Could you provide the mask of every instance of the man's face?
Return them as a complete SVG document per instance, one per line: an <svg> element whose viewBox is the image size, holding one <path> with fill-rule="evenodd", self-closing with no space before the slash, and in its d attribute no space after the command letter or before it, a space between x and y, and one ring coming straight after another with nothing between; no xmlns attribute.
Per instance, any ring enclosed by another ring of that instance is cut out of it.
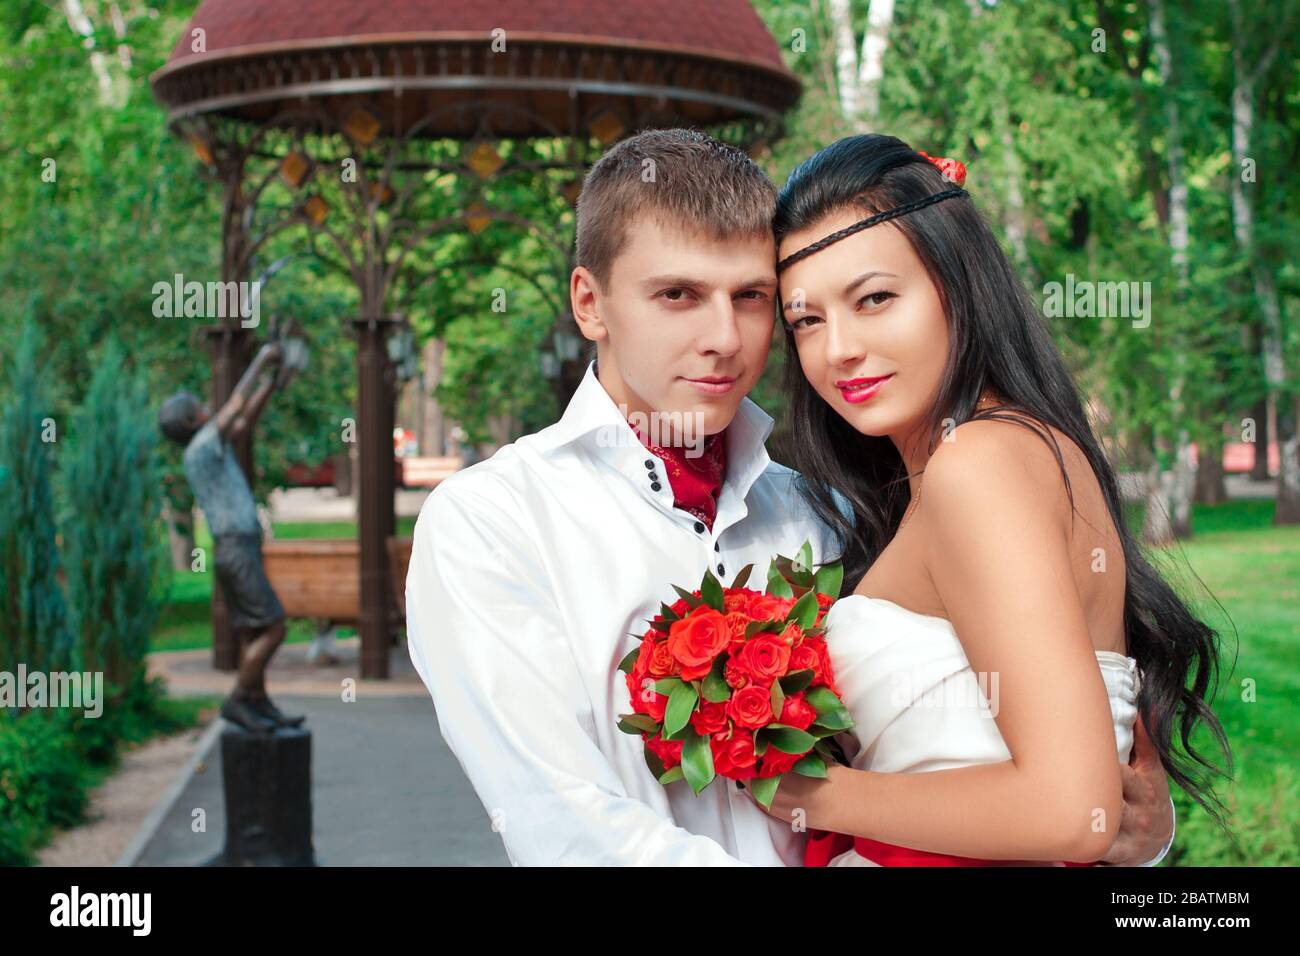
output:
<svg viewBox="0 0 1300 956"><path fill-rule="evenodd" d="M762 373L771 343L774 322L775 244L771 236L722 240L658 222L646 215L630 224L628 242L613 263L604 291L585 268L575 269L570 286L575 313L584 336L599 343L599 379L616 403L633 412L659 417L658 427L666 437L674 421L690 420L688 435L711 435L728 427L742 401Z"/></svg>

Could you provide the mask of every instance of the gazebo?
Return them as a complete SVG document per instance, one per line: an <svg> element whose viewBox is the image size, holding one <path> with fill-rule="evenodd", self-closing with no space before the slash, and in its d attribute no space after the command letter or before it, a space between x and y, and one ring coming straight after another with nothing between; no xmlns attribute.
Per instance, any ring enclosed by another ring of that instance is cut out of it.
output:
<svg viewBox="0 0 1300 956"><path fill-rule="evenodd" d="M266 263L267 241L291 229L301 235L302 249L349 276L358 293L358 313L349 320L358 337L359 585L362 677L385 677L398 613L389 550L394 530L393 426L396 370L410 351L405 311L447 269L428 268L437 245L455 234L477 238L496 228L529 237L548 253L527 282L565 280L572 265L572 232L552 211L510 208L498 185L523 181L544 201L558 199L565 211L576 200L583 172L603 149L638 129L681 125L699 127L755 152L780 135L782 115L799 99L800 82L784 65L776 43L747 0L662 0L653 4L591 0L295 0L204 0L152 84L174 132L188 141L205 170L223 189L221 281L240 283L275 272L284 262ZM250 361L255 330L225 315L208 327L214 407L225 399ZM541 359L561 396L570 394L584 370L564 296L554 296L555 344ZM233 670L239 658L218 593L213 596L214 666ZM484 267L492 258L490 250L467 255L456 268ZM447 181L455 181L471 201L447 207ZM250 441L238 450L245 473L252 474L253 452Z"/></svg>

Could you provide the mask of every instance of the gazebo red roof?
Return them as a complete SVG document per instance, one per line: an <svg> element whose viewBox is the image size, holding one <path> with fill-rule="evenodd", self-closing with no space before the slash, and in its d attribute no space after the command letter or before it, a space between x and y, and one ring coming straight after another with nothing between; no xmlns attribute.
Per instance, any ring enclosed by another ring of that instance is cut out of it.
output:
<svg viewBox="0 0 1300 956"><path fill-rule="evenodd" d="M332 111L346 110L348 98L363 98L390 130L421 109L444 109L445 115L421 135L471 136L474 117L445 112L459 102L523 103L536 119L501 118L503 135L539 135L587 121L603 109L619 109L632 124L667 120L699 126L755 118L774 119L797 102L801 82L784 64L777 44L748 0L611 0L245 0L203 0L165 64L151 79L172 120L214 112L251 121L269 121L283 105L313 100ZM491 50L495 30L505 30L506 53ZM193 30L203 30L203 50L195 53Z"/></svg>
<svg viewBox="0 0 1300 956"><path fill-rule="evenodd" d="M542 39L688 51L714 57L740 60L788 74L775 41L748 0L655 0L651 2L608 0L427 0L292 0L283 3L264 0L204 0L170 55L169 65L190 57L252 48L336 41L415 39L433 34L466 35L487 40L492 29L505 28L509 39L529 40ZM201 27L206 31L207 54L190 53L190 30Z"/></svg>

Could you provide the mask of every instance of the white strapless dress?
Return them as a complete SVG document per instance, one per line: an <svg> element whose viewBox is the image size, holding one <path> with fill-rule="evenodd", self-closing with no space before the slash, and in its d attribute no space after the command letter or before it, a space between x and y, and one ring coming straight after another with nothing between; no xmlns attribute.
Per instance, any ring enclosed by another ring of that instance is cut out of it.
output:
<svg viewBox="0 0 1300 956"><path fill-rule="evenodd" d="M999 698L997 675L975 675L951 622L943 618L920 614L883 599L852 595L837 600L825 617L827 644L838 688L855 725L850 732L861 746L851 765L857 769L896 773L923 772L1010 760L1010 756L995 721ZM1127 763L1133 744L1140 676L1135 659L1113 651L1095 652L1105 684L1113 718L1118 759ZM852 849L831 859L830 866L877 866Z"/></svg>

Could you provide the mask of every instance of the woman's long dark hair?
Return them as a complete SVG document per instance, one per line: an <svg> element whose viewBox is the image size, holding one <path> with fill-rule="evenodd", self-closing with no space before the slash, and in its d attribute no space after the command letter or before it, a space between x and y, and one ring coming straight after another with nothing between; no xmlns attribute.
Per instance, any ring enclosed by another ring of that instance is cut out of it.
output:
<svg viewBox="0 0 1300 956"><path fill-rule="evenodd" d="M948 361L929 420L932 451L948 418L959 423L979 418L1012 421L1030 428L1052 448L1073 506L1073 496L1062 454L1047 425L1068 436L1088 459L1122 544L1126 567L1124 622L1128 654L1136 659L1143 676L1138 705L1168 775L1222 825L1222 807L1209 781L1220 770L1193 749L1190 737L1203 719L1232 765L1227 737L1206 699L1219 678L1217 633L1194 615L1143 554L1125 522L1115 474L1088 423L1077 389L1035 306L969 196L958 196L892 220L909 240L939 292L950 332ZM849 594L896 532L909 499L905 464L890 438L862 436L817 394L802 372L791 331L787 326L785 384L790 416L790 451L802 478L802 491L820 517L837 531L844 546L844 592ZM864 217L952 188L936 167L897 138L872 134L841 139L799 165L779 193L774 221L777 241L845 209L860 210ZM975 412L976 404L987 387L1003 401L996 407ZM1171 746L1176 727L1183 754Z"/></svg>

